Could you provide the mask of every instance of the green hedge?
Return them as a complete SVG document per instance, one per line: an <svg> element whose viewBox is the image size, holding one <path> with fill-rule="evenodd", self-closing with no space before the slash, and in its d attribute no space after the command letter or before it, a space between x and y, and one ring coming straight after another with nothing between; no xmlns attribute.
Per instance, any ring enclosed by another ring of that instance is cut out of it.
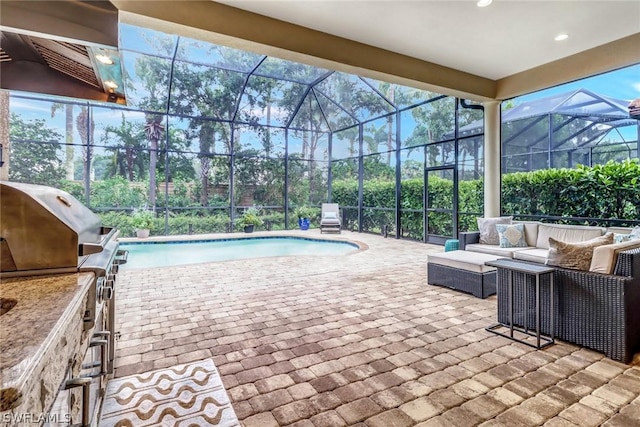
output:
<svg viewBox="0 0 640 427"><path fill-rule="evenodd" d="M640 163L637 158L620 162L611 162L591 167L579 166L574 169L550 169L527 172L506 174L502 176L502 209L505 214L522 215L536 215L609 219L640 220ZM385 224L391 223L388 212L366 209L372 207L395 208L395 181L370 180L363 183L363 202L365 215L363 227L369 231L378 231ZM459 231L477 230L476 216L483 211L483 180L460 181L459 186ZM401 182L401 210L423 210L423 181L419 179L410 179ZM431 177L429 184L429 205L451 209L453 187L450 180ZM358 180L343 180L332 183L332 200L342 206L357 206L358 190ZM422 236L422 213L402 212L402 226L409 236L418 238ZM430 217L430 233L450 235L447 224L451 218L446 214L436 213Z"/></svg>
<svg viewBox="0 0 640 427"><path fill-rule="evenodd" d="M368 231L379 232L384 224L390 225L394 224L394 212L370 209L374 207L395 209L395 181L368 180L363 183L363 228ZM409 179L401 182L401 209L409 211L402 213L402 226L405 235L418 239L422 238L423 223L422 214L411 210L423 210L423 179ZM477 229L475 218L477 214L482 212L483 198L483 180L478 180L459 182L459 211L474 213L470 215L461 215L459 227L462 231ZM430 205L446 208L452 208L453 185L450 180L432 177L429 182ZM356 180L335 181L332 185L332 200L342 206L357 206L358 184ZM447 235L452 234L447 225L450 220L449 214L435 213L431 216L429 226L432 233Z"/></svg>
<svg viewBox="0 0 640 427"><path fill-rule="evenodd" d="M504 213L516 215L539 215L565 217L581 217L640 221L640 162L636 159L589 167L579 166L574 169L551 169L502 175L502 209ZM393 225L395 213L395 181L375 179L365 181L363 189L363 230L379 233L384 225ZM423 179L409 179L401 181L401 202L403 235L420 240L423 234ZM187 234L191 224L191 231L197 234L226 232L230 220L227 213L212 213L199 210L169 215L169 234ZM483 181L479 179L459 182L459 231L477 230L476 217L483 212ZM429 205L447 208L452 208L452 184L450 180L433 177L429 180ZM332 200L344 207L358 205L358 181L354 179L336 181L332 182ZM119 228L123 236L134 236L135 232L128 212L116 211L99 212L104 224ZM111 199L117 198L123 206L137 201L138 191L123 180L109 182L114 186ZM449 235L450 216L445 213L435 213L429 218L430 233ZM259 228L277 230L284 228L284 213L272 211L263 213L264 224ZM164 216L155 219L151 232L156 235L164 234ZM92 190L92 195L109 193L106 182L104 187L97 187ZM349 224L357 224L355 210L347 210ZM289 228L295 228L297 219L291 211ZM318 218L315 214L312 223L316 227ZM68 188L79 193L81 189Z"/></svg>
<svg viewBox="0 0 640 427"><path fill-rule="evenodd" d="M220 233L228 232L227 227L229 223L229 217L225 214L213 214L215 215L203 216L170 215L168 220L169 230L169 235L189 234L189 224L191 224L193 234ZM114 211L98 212L103 224L111 227L115 227L119 229L122 237L135 237L135 229L132 224L131 216L130 212ZM153 224L150 229L152 235L165 235L165 218L162 214L155 218Z"/></svg>
<svg viewBox="0 0 640 427"><path fill-rule="evenodd" d="M184 214L170 214L168 221L169 230L168 235L187 235L190 231L194 234L223 233L228 232L228 227L230 220L229 215L218 213L205 216L196 216ZM121 237L135 237L136 233L132 223L130 212L116 211L108 211L106 212L98 212L103 224L120 229ZM284 229L284 213L274 212L261 216L264 222L262 225L255 228L256 231L269 229L274 230L280 230ZM165 235L165 219L163 213L156 217L150 229L152 235ZM236 231L240 231L241 227L236 227Z"/></svg>
<svg viewBox="0 0 640 427"><path fill-rule="evenodd" d="M549 169L523 173L514 173L503 175L502 196L503 211L510 214L539 215L615 219L640 220L640 163L637 158L620 162L611 161L606 164L591 167L579 166L574 169Z"/></svg>

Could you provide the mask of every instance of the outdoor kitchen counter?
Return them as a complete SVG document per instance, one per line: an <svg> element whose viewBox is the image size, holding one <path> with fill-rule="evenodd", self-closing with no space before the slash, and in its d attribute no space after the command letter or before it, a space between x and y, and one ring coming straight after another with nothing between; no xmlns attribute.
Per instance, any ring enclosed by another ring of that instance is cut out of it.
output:
<svg viewBox="0 0 640 427"><path fill-rule="evenodd" d="M17 300L17 304L5 314L0 315L0 413L23 403L22 394L29 392L28 386L35 381L41 381L44 387L48 382L43 378L34 378L47 375L60 378L64 376L69 355L61 346L69 347L82 336L82 321L88 293L94 279L94 274L85 272L43 276L3 278L0 284L0 298ZM50 386L55 389L47 391L55 394L59 384ZM49 373L52 367L61 372ZM68 336L70 332L78 337ZM59 350L61 354L55 355Z"/></svg>

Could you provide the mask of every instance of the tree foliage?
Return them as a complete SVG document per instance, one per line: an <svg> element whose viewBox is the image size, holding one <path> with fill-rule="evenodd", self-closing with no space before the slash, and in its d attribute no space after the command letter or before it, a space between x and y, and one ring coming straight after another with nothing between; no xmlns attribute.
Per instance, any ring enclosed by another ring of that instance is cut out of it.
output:
<svg viewBox="0 0 640 427"><path fill-rule="evenodd" d="M48 127L44 119L25 120L15 113L11 113L10 126L10 134L13 141L10 147L11 162L9 172L9 179L13 181L53 186L59 187L66 176L65 163L62 158L63 146L59 143L63 136Z"/></svg>

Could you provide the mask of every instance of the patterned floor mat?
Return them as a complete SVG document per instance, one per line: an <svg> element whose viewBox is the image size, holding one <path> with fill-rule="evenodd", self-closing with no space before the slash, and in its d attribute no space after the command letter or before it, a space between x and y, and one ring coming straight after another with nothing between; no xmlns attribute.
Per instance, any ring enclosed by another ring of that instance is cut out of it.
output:
<svg viewBox="0 0 640 427"><path fill-rule="evenodd" d="M211 359L111 380L108 385L102 411L99 427L124 427L161 426L192 427L205 426L234 427L240 425L221 380L218 372Z"/></svg>

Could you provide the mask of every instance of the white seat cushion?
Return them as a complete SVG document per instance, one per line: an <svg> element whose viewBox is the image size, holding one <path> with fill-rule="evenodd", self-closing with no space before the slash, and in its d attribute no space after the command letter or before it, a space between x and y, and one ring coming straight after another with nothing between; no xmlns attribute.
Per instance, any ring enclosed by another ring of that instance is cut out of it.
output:
<svg viewBox="0 0 640 427"><path fill-rule="evenodd" d="M520 251L528 249L532 249L532 247L506 248L501 248L495 245L491 245L476 243L478 244L468 244L464 247L466 251L488 254L496 255L501 257L510 258L514 257L514 252Z"/></svg>
<svg viewBox="0 0 640 427"><path fill-rule="evenodd" d="M598 227L568 225L546 224L540 224L538 228L538 236L536 246L538 248L549 249L549 236L559 241L567 243L576 243L589 240L603 235L605 229Z"/></svg>
<svg viewBox="0 0 640 427"><path fill-rule="evenodd" d="M321 225L340 225L341 223L339 219L335 218L323 218L321 221Z"/></svg>
<svg viewBox="0 0 640 427"><path fill-rule="evenodd" d="M482 273L495 270L495 267L486 266L484 263L488 261L493 261L500 258L505 258L502 256L493 255L467 251L458 250L448 252L429 254L428 257L428 263L436 264L473 272Z"/></svg>
<svg viewBox="0 0 640 427"><path fill-rule="evenodd" d="M519 260L536 262L538 263L545 264L547 257L548 253L548 249L535 248L529 249L521 251L514 252L514 258Z"/></svg>

